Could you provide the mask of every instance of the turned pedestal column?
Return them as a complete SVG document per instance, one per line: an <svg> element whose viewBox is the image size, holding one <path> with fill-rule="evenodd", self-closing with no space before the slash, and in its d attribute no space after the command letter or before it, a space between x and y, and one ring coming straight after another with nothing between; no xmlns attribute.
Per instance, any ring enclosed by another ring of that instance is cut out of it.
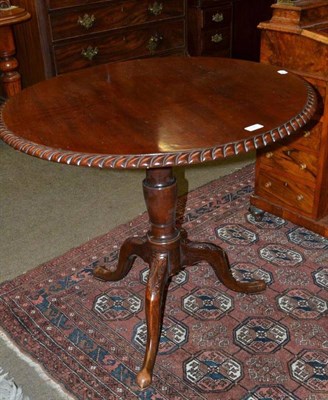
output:
<svg viewBox="0 0 328 400"><path fill-rule="evenodd" d="M5 96L10 97L17 93L21 90L21 78L19 72L17 71L18 63L17 59L15 57L16 50L14 36L12 27L13 25L24 21L30 18L30 14L24 9L10 5L9 2L0 2L0 75L2 88Z"/></svg>

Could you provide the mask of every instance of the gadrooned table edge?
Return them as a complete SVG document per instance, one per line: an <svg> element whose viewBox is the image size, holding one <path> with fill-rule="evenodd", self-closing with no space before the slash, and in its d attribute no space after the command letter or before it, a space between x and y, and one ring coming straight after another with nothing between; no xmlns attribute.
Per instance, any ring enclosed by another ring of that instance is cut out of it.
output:
<svg viewBox="0 0 328 400"><path fill-rule="evenodd" d="M317 98L314 90L308 82L304 81L308 94L307 101L302 111L296 116L277 127L269 131L239 141L207 148L188 150L176 152L169 152L165 153L124 155L108 154L94 154L68 151L64 150L56 149L32 142L16 135L7 128L3 119L3 110L6 103L3 103L0 108L0 138L10 146L17 150L32 156L49 161L71 165L101 168L118 168L129 169L154 168L179 166L202 163L219 159L259 149L293 134L308 123L316 111L317 103Z"/></svg>

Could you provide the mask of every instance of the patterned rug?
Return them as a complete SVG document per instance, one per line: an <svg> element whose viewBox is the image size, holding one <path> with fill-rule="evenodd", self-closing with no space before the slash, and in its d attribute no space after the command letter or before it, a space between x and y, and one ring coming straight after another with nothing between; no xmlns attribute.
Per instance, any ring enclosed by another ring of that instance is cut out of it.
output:
<svg viewBox="0 0 328 400"><path fill-rule="evenodd" d="M269 286L265 292L255 295L237 294L227 289L217 280L211 268L205 263L187 268L172 280L169 289L159 351L154 372L153 385L142 392L135 383L135 377L142 363L146 340L146 328L144 314L144 294L148 273L147 266L138 258L128 276L121 281L113 283L105 283L92 278L92 270L100 263L112 264L117 262L119 246L127 236L144 234L147 230L147 213L141 216L15 279L0 286L0 324L20 349L41 364L50 376L78 399L139 399L284 400L328 400L328 337L327 328L328 240L279 218L266 214L262 222L258 222L248 213L249 197L253 189L253 166L249 166L240 171L212 182L180 199L178 210L180 221L191 239L216 243L227 250L235 277L240 280L264 279Z"/></svg>

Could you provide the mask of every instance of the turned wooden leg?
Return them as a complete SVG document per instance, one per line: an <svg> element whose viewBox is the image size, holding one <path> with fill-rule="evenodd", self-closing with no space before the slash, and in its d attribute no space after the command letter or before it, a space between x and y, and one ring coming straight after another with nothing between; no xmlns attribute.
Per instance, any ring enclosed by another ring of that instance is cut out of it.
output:
<svg viewBox="0 0 328 400"><path fill-rule="evenodd" d="M213 269L217 277L225 286L234 291L248 293L254 293L263 291L266 287L266 283L262 280L258 280L251 282L240 282L235 279L231 273L229 261L226 252L220 247L210 243L185 242L181 244L182 256L182 265L192 265L205 260Z"/></svg>
<svg viewBox="0 0 328 400"><path fill-rule="evenodd" d="M120 250L118 263L114 268L109 269L104 266L100 266L96 267L93 273L96 278L107 281L117 281L123 278L127 275L131 268L133 264L136 257L138 256L142 258L148 263L148 246L146 238L139 238L133 237L125 240Z"/></svg>
<svg viewBox="0 0 328 400"><path fill-rule="evenodd" d="M17 93L21 91L21 79L20 75L17 70L18 64L17 59L13 56L15 52L14 38L11 26L4 26L0 28L0 40L1 44L0 49L0 69L2 73L2 77L1 78L6 97L10 97Z"/></svg>
<svg viewBox="0 0 328 400"><path fill-rule="evenodd" d="M147 342L143 365L141 370L137 376L137 384L143 389L150 385L152 381L152 375L158 349L161 331L163 313L165 301L165 292L168 280L168 258L167 254L154 253L154 256L150 266L150 275L147 283L145 309L147 325Z"/></svg>
<svg viewBox="0 0 328 400"><path fill-rule="evenodd" d="M180 233L175 224L176 216L177 193L176 182L173 176L171 168L147 169L146 178L143 183L144 196L149 216L150 228L147 234L149 245L151 250L150 271L146 292L146 302L145 306L147 325L147 342L143 366L137 377L137 383L142 388L149 386L152 380L152 374L159 344L163 313L164 315L166 285L170 276L178 272L180 268Z"/></svg>
<svg viewBox="0 0 328 400"><path fill-rule="evenodd" d="M149 264L150 272L146 290L145 305L147 328L147 342L143 366L137 377L137 383L142 388L149 386L152 380L152 375L157 353L165 304L166 285L170 276L180 272L180 232L175 226L177 195L176 181L172 173L172 168L147 169L143 187L145 200L149 216L150 228L145 238L132 237L127 239L123 244L120 251L118 263L116 268L109 269L103 266L95 267L94 276L100 279L108 281L117 281L126 276L130 270L137 255Z"/></svg>
<svg viewBox="0 0 328 400"><path fill-rule="evenodd" d="M25 21L30 18L30 14L25 9L18 7L10 7L10 2L8 2L8 7L4 7L0 9L0 82L2 85L6 97L11 97L18 93L21 89L21 76L17 70L18 66L18 62L15 57L16 50L12 25Z"/></svg>

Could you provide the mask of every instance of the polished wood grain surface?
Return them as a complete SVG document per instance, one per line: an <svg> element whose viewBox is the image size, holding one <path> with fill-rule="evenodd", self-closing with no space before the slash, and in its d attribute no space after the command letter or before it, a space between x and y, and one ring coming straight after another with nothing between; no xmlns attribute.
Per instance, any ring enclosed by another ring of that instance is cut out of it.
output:
<svg viewBox="0 0 328 400"><path fill-rule="evenodd" d="M96 65L136 58L148 57L153 52L167 52L174 54L179 53L184 46L184 32L185 26L183 20L168 20L170 21L156 22L156 31L152 25L133 26L127 31L118 30L105 33L100 37L83 38L63 44L54 48L54 52L56 60L56 74L61 74ZM80 54L89 48L93 52L95 48L97 53L91 60ZM149 51L152 45L157 46L153 51Z"/></svg>
<svg viewBox="0 0 328 400"><path fill-rule="evenodd" d="M130 27L155 21L158 22L169 19L180 17L184 16L184 0L165 0L165 6L163 6L161 11L157 16L147 10L151 3L147 0L131 0L123 2L110 2L101 4L94 8L89 10L89 14L94 16L94 22L90 28L86 29L81 28L81 23L77 23L78 20L83 20L83 12L79 9L70 9L65 13L53 13L50 17L53 39L57 40L74 37L82 37L89 34L91 29L92 34L108 31L110 20L110 29L116 29ZM63 8L63 1L61 3Z"/></svg>
<svg viewBox="0 0 328 400"><path fill-rule="evenodd" d="M1 137L15 148L38 157L60 162L99 167L131 168L168 166L204 162L258 148L289 135L296 131L310 119L315 110L316 102L314 93L309 85L291 74L279 74L276 67L229 59L208 58L168 57L161 59L146 59L105 65L64 75L28 88L19 95L8 101L3 110L4 124L1 129ZM251 132L244 129L255 124L260 124L264 127Z"/></svg>
<svg viewBox="0 0 328 400"><path fill-rule="evenodd" d="M26 25L14 27L17 45L17 56L21 60L20 70L22 74L22 85L26 87L48 78L82 68L113 62L145 57L175 55L186 55L186 0L163 0L159 1L139 0L51 0L44 1L36 0L14 0L16 5L28 9L31 14L31 19Z"/></svg>
<svg viewBox="0 0 328 400"><path fill-rule="evenodd" d="M274 154L272 159L279 159L282 152L296 155L295 148L299 150L292 166L290 162L280 163L279 168L276 162L271 165L271 176L279 171L280 179L280 187L278 196L271 195L276 189L267 190L261 186L264 182L262 178L268 171L269 166L266 162L262 150L257 153L255 193L251 198L251 203L257 208L274 214L313 231L321 235L328 237L328 129L328 0L298 0L290 4L284 2L272 5L273 14L271 20L260 23L261 35L261 62L287 69L304 78L313 85L318 95L318 104L317 111L311 122L297 139L284 142L266 150ZM311 185L308 184L310 175ZM288 149L283 148L288 145Z"/></svg>
<svg viewBox="0 0 328 400"><path fill-rule="evenodd" d="M3 90L6 97L10 97L21 91L21 76L18 70L18 61L15 57L16 49L15 40L12 26L30 19L30 15L26 10L18 7L9 6L10 2L6 8L0 8L0 82L2 86L0 89L0 96Z"/></svg>

